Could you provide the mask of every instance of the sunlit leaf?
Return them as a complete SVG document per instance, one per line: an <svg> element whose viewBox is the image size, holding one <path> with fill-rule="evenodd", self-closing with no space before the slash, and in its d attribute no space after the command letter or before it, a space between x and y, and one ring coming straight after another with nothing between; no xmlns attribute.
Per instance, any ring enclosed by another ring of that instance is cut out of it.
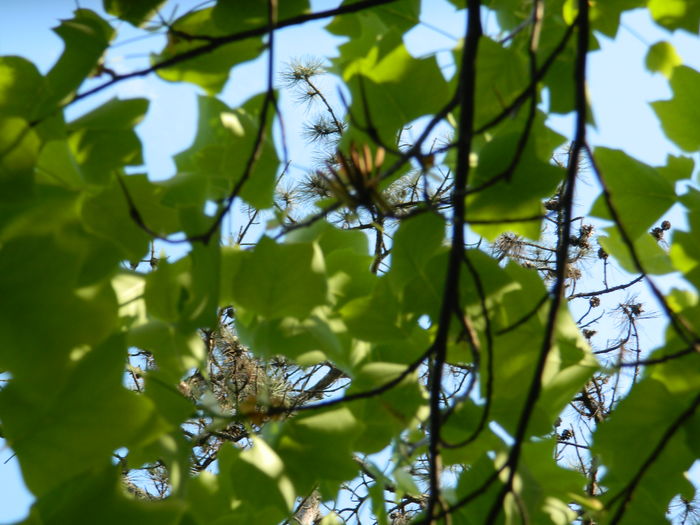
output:
<svg viewBox="0 0 700 525"><path fill-rule="evenodd" d="M650 0L648 6L651 15L656 22L667 29L672 30L681 28L686 30L691 33L697 33L700 22L700 5L691 0Z"/></svg>
<svg viewBox="0 0 700 525"><path fill-rule="evenodd" d="M666 41L661 41L650 47L647 53L645 62L648 70L654 72L659 72L668 78L671 78L674 68L682 63L681 57L677 54L673 45Z"/></svg>
<svg viewBox="0 0 700 525"><path fill-rule="evenodd" d="M206 198L218 200L229 194L235 185L245 177L245 182L240 191L240 196L253 206L264 208L271 206L278 162L277 156L269 138L263 137L260 154L248 173L246 160L253 156L262 101L260 97L253 98L240 108L232 110L218 99L211 97L198 97L199 119L197 133L193 144L186 150L175 156L175 161L179 172L190 174L187 188L191 188L190 184L204 188L196 191L205 191ZM172 184L167 198L180 204L191 200L189 189L182 190L176 195Z"/></svg>

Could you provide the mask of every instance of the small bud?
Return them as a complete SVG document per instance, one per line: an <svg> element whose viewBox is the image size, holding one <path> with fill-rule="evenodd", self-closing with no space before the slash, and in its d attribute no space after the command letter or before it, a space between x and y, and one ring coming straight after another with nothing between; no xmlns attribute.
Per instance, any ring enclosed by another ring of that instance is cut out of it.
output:
<svg viewBox="0 0 700 525"><path fill-rule="evenodd" d="M656 227L652 229L650 233L655 240L659 241L663 239L664 231L661 227Z"/></svg>
<svg viewBox="0 0 700 525"><path fill-rule="evenodd" d="M588 340L590 340L597 332L598 331L588 329L584 329L583 332L584 337Z"/></svg>
<svg viewBox="0 0 700 525"><path fill-rule="evenodd" d="M671 229L671 225L670 221L666 220L661 223L661 229L665 231L667 231Z"/></svg>
<svg viewBox="0 0 700 525"><path fill-rule="evenodd" d="M598 297L591 297L589 301L590 306L593 308L600 306L600 298Z"/></svg>
<svg viewBox="0 0 700 525"><path fill-rule="evenodd" d="M545 201L544 205L547 210L552 211L557 211L560 209L561 205L559 199L556 197L549 200Z"/></svg>
<svg viewBox="0 0 700 525"><path fill-rule="evenodd" d="M599 259L603 259L604 260L608 258L608 254L602 247L598 249L598 254L597 254Z"/></svg>

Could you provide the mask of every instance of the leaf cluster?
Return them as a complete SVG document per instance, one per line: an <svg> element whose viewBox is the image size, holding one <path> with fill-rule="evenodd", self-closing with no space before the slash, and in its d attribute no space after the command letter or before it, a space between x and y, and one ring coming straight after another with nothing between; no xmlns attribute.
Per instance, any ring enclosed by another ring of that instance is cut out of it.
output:
<svg viewBox="0 0 700 525"><path fill-rule="evenodd" d="M306 0L205 3L168 19L162 0L104 0L106 17L81 8L54 30L64 43L64 53L45 75L23 57L0 57L0 366L0 424L36 502L24 523L226 524L231 523L595 524L697 522L697 497L685 474L700 455L700 310L698 305L700 205L691 155L699 150L700 72L682 64L670 43L650 45L646 66L666 76L673 95L651 104L667 136L684 154L650 167L620 150L590 145L586 130L596 103L586 98L587 61L600 35L615 36L623 13L642 6L662 28L695 32L700 14L693 0L608 1L474 0L451 2L464 20L464 36L449 52L456 74L447 77L433 54L416 58L405 45L405 34L424 23L418 0L362 0L315 12ZM151 75L200 87L197 127L192 145L174 156L176 175L156 183L143 172L142 142L135 126L148 116L149 98L112 99L70 121L65 110L128 79ZM326 19L325 32L346 38L333 59L298 59L279 72L275 61L281 29ZM118 74L109 59L121 21L165 37L163 47L145 68ZM314 112L302 132L319 163L305 174L294 170L296 151L287 148L279 81ZM219 95L236 66L258 58L265 62L265 90L234 108ZM571 114L575 131L567 138L547 126L550 114ZM595 180L596 196L589 211L577 205L584 176ZM660 344L650 344L643 329L656 315L666 322ZM668 212L676 205L687 215L687 229L674 231ZM322 84L329 74L342 87L339 101ZM666 292L665 275L679 275L679 288ZM481 26L486 12L495 14L496 28ZM239 231L224 241L227 218Z"/></svg>

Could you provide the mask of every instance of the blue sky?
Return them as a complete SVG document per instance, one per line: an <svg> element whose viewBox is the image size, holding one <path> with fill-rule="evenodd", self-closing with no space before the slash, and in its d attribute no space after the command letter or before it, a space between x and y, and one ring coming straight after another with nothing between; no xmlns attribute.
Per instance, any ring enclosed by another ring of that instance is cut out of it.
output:
<svg viewBox="0 0 700 525"><path fill-rule="evenodd" d="M633 156L652 164L663 164L667 153L678 153L675 148L664 136L648 102L669 97L670 93L665 77L648 73L643 66L647 45L663 40L671 41L687 65L700 69L700 40L683 32L671 34L653 25L644 11L638 11L625 16L616 40L601 39L601 50L589 56L589 88L598 129L590 129L592 142L622 149ZM67 117L72 118L116 95L123 97L148 96L151 101L148 117L137 129L143 139L147 173L153 178L162 179L175 174L171 156L189 146L193 137L196 119L196 89L188 85L164 83L153 76L126 81L115 88L70 108ZM21 55L35 62L42 72L46 72L61 53L63 43L50 29L62 18L69 18L77 3L100 12L101 2L94 0L5 0L0 7L0 55ZM342 40L322 31L324 21L282 31L277 39L278 69L295 57L333 55L335 48ZM0 524L24 518L32 501L22 482L17 462L8 448L0 450ZM259 61L235 69L221 97L228 105L235 106L264 88L263 63ZM289 95L282 95L282 107L292 159L299 168L310 165L311 158L301 133L301 123L309 116L295 106ZM164 45L160 36L114 47L107 65L120 72L126 72L147 64L147 53ZM463 17L454 15L454 8L444 0L424 0L425 21L456 37L463 31ZM407 34L406 43L412 53L421 55L438 50L449 50L457 42L423 24ZM125 42L137 33L123 22L117 26L119 34L116 42ZM557 117L550 122L563 134L570 134L571 120ZM333 8L338 1L319 0L312 2L315 10ZM194 5L199 2L185 1L182 6Z"/></svg>

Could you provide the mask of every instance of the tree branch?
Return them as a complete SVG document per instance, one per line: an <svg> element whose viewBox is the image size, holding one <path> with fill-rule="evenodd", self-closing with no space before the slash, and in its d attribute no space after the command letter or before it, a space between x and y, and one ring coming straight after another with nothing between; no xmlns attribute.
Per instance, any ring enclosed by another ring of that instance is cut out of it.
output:
<svg viewBox="0 0 700 525"><path fill-rule="evenodd" d="M441 428L440 394L442 383L442 375L447 353L447 338L452 317L459 306L459 288L460 272L463 262L465 238L464 233L466 210L464 192L467 186L470 172L469 156L472 144L475 110L476 61L479 42L482 35L480 0L467 0L467 26L460 70L459 98L460 116L458 131L458 150L452 194L453 217L452 240L437 333L435 339L435 355L430 377L430 413L429 478L430 491L426 513L426 521L431 524L435 522L434 515L436 504L441 501L440 492L440 455L439 448Z"/></svg>

